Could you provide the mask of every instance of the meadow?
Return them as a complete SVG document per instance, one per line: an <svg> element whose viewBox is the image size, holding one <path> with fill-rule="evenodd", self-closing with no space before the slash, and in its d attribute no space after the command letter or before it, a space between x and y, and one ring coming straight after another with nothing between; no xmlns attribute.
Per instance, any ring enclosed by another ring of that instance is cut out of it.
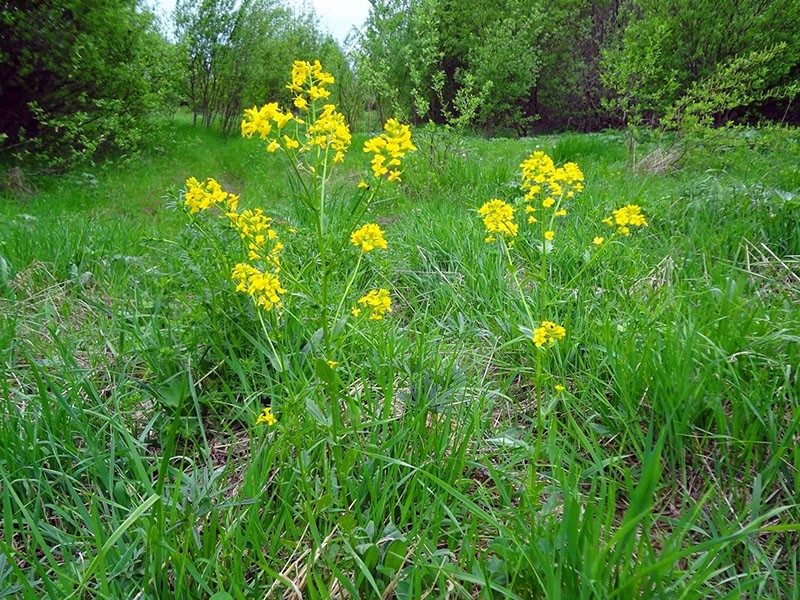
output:
<svg viewBox="0 0 800 600"><path fill-rule="evenodd" d="M384 229L389 248L360 257L353 247L333 255L329 303L350 306L348 276L359 263L355 284L390 289L393 312L356 323L330 363L318 360L320 298L286 284L285 312L270 331L246 294L240 294L183 205L186 179L214 177L246 207L262 207L282 228L283 272L299 273L318 268L309 216L290 178L286 160L255 139L225 136L179 117L163 124L160 140L141 154L37 180L34 196L0 198L0 489L0 597L41 598L655 598L799 598L800 458L800 133L776 128L732 130L661 174L631 169L625 131L493 140L413 127L416 150L408 155L401 181L383 187L365 216ZM520 163L540 149L557 163L577 162L585 177L583 192L572 198L547 257L547 277L559 291L548 302L567 336L539 353L523 318L543 283L521 261L512 272L496 244L489 243L478 210L489 199L519 196ZM370 166L356 134L352 149L331 181L331 223ZM612 211L630 203L641 206L650 226L607 242L599 259L590 257ZM278 423L257 423L264 407L271 407ZM651 151L660 140L645 136L639 151Z"/></svg>

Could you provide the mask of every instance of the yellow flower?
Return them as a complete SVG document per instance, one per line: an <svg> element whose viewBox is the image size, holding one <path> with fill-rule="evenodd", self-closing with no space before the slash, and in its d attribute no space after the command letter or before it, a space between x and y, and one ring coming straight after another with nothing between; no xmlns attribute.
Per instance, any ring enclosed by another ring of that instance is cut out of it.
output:
<svg viewBox="0 0 800 600"><path fill-rule="evenodd" d="M584 177L577 164L573 163L567 163L561 167L556 167L551 158L541 151L534 151L520 166L522 173L522 182L521 189L526 192L524 196L525 200L530 201L534 200L537 195L541 193L549 197L542 203L546 207L552 206L555 202L554 198L565 197L572 198L575 192L583 191L583 183Z"/></svg>
<svg viewBox="0 0 800 600"><path fill-rule="evenodd" d="M602 245L605 239L604 237L596 236L595 238L594 236L593 243L594 245L598 246Z"/></svg>
<svg viewBox="0 0 800 600"><path fill-rule="evenodd" d="M311 65L307 62L298 60L293 62L292 69L292 80L290 84L286 86L289 89L296 92L301 92L311 72Z"/></svg>
<svg viewBox="0 0 800 600"><path fill-rule="evenodd" d="M339 364L339 362L331 360L328 360L327 363L329 367L333 369L334 368Z"/></svg>
<svg viewBox="0 0 800 600"><path fill-rule="evenodd" d="M643 214L642 215L640 206L636 205L628 205L612 212L618 226L632 225L635 226L648 226Z"/></svg>
<svg viewBox="0 0 800 600"><path fill-rule="evenodd" d="M565 336L566 331L564 327L558 325L553 322L547 321L542 321L540 327L535 329L534 332L533 340L536 347L541 347L546 344L558 340L562 340Z"/></svg>
<svg viewBox="0 0 800 600"><path fill-rule="evenodd" d="M278 141L274 140L273 139L267 147L267 151L271 153L272 153L279 149L280 145Z"/></svg>
<svg viewBox="0 0 800 600"><path fill-rule="evenodd" d="M293 105L301 110L306 111L308 110L308 105L307 101L304 97L300 96L299 96L294 99Z"/></svg>
<svg viewBox="0 0 800 600"><path fill-rule="evenodd" d="M292 138L287 135L284 135L283 137L285 145L287 149L291 149L298 148L300 143L296 140Z"/></svg>
<svg viewBox="0 0 800 600"><path fill-rule="evenodd" d="M513 222L514 216L514 210L512 206L500 199L492 199L484 204L477 212L483 219L488 234L498 233L508 237L513 237L517 235L518 231L518 225Z"/></svg>
<svg viewBox="0 0 800 600"><path fill-rule="evenodd" d="M196 178L192 177L186 181L185 205L190 209L190 213L193 214L220 204L224 204L230 212L235 213L238 206L238 196L224 191L216 180L212 178L208 178L205 182L199 182Z"/></svg>
<svg viewBox="0 0 800 600"><path fill-rule="evenodd" d="M272 413L271 407L265 407L262 413L256 421L256 424L266 423L268 427L277 423L277 420Z"/></svg>
<svg viewBox="0 0 800 600"><path fill-rule="evenodd" d="M551 241L554 239L555 233L554 231L550 230L549 230L545 232L544 236L546 240Z"/></svg>
<svg viewBox="0 0 800 600"><path fill-rule="evenodd" d="M312 86L309 90L309 98L313 101L322 98L328 98L330 95L330 91L318 86Z"/></svg>
<svg viewBox="0 0 800 600"><path fill-rule="evenodd" d="M330 147L338 153L333 162L342 162L343 154L349 148L351 141L350 131L343 115L335 110L335 104L326 104L321 113L307 130L308 145L323 148Z"/></svg>
<svg viewBox="0 0 800 600"><path fill-rule="evenodd" d="M543 208L548 208L552 207L555 203L555 200L551 197L547 197L542 203Z"/></svg>
<svg viewBox="0 0 800 600"><path fill-rule="evenodd" d="M567 212L565 209L559 209L561 210L557 210L554 214L554 216L558 217L560 216L564 216L568 213Z"/></svg>
<svg viewBox="0 0 800 600"><path fill-rule="evenodd" d="M361 252L367 252L376 248L387 249L387 242L383 236L384 232L377 224L366 224L357 230L351 233L350 239L352 244L361 248Z"/></svg>
<svg viewBox="0 0 800 600"><path fill-rule="evenodd" d="M388 169L384 165L385 157L380 154L376 154L373 158L371 162L374 175L379 178L388 172Z"/></svg>
<svg viewBox="0 0 800 600"><path fill-rule="evenodd" d="M273 121L277 124L278 129L282 129L288 122L292 120L293 116L290 112L283 113L277 110L273 116Z"/></svg>
<svg viewBox="0 0 800 600"><path fill-rule="evenodd" d="M391 303L388 289L379 289L377 290L372 290L365 296L357 301L366 309L370 309L370 320L381 320L385 313L392 312Z"/></svg>
<svg viewBox="0 0 800 600"><path fill-rule="evenodd" d="M555 391L559 393L565 391L566 387L560 384L557 384L553 387L555 387Z"/></svg>
<svg viewBox="0 0 800 600"><path fill-rule="evenodd" d="M246 109L244 118L241 124L242 136L250 138L254 133L258 133L261 139L265 139L272 129L270 121L278 111L278 103L270 103L263 106L259 110L256 105L251 109Z"/></svg>
<svg viewBox="0 0 800 600"><path fill-rule="evenodd" d="M281 304L280 294L287 292L281 286L280 281L275 274L261 271L257 268L246 263L239 263L234 267L231 278L237 284L236 291L247 293L253 298L257 305L268 311Z"/></svg>
<svg viewBox="0 0 800 600"><path fill-rule="evenodd" d="M319 60L315 60L312 69L312 76L321 84L333 84L335 81L334 77L329 73L324 72L321 64Z"/></svg>
<svg viewBox="0 0 800 600"><path fill-rule="evenodd" d="M612 212L612 217L603 218L603 223L609 226L617 225L617 233L623 235L630 235L630 226L637 227L647 227L649 226L644 216L641 211L641 207L637 205L627 205Z"/></svg>
<svg viewBox="0 0 800 600"><path fill-rule="evenodd" d="M411 141L410 126L401 124L395 119L389 119L385 124L383 133L376 137L366 141L363 147L364 153L373 153L372 166L374 176L379 177L389 174L388 181L400 180L401 171L397 168L390 171L387 167L396 167L402 164L401 160L407 152L417 150Z"/></svg>
<svg viewBox="0 0 800 600"><path fill-rule="evenodd" d="M357 186L359 189L363 189L366 190L370 188L369 183L368 185L365 181L361 180L358 184Z"/></svg>
<svg viewBox="0 0 800 600"><path fill-rule="evenodd" d="M361 309L358 309L360 308L354 306L354 307L351 308L351 313L355 318L359 317L361 313Z"/></svg>

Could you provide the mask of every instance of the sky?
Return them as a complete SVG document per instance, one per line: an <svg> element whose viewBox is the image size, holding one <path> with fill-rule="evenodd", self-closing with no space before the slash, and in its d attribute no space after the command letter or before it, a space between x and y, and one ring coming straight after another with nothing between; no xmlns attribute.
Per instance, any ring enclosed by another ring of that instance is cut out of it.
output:
<svg viewBox="0 0 800 600"><path fill-rule="evenodd" d="M299 8L306 4L310 5L319 16L322 28L331 33L338 42L342 44L353 26L360 27L368 16L370 5L369 0L288 0L288 4L295 8ZM167 14L171 13L175 5L175 0L149 0L155 4L158 10Z"/></svg>

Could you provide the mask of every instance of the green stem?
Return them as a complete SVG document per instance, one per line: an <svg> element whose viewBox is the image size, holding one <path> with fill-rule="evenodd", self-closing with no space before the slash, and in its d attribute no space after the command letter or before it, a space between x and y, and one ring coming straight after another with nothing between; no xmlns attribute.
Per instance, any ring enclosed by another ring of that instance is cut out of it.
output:
<svg viewBox="0 0 800 600"><path fill-rule="evenodd" d="M364 252L359 252L357 263L349 280L347 284L344 292L335 313L335 320L338 321L345 301L348 295L356 277L361 263Z"/></svg>
<svg viewBox="0 0 800 600"><path fill-rule="evenodd" d="M505 258L507 267L518 290L525 311L527 316L530 329L533 330L535 322L530 311L527 300L519 280L507 245L504 238L501 238Z"/></svg>
<svg viewBox="0 0 800 600"><path fill-rule="evenodd" d="M537 441L537 446L540 441L543 428L542 408L545 398L543 380L543 363L542 352L537 351L536 360L536 379L535 383L536 403ZM547 313L547 294L546 285L547 263L547 240L545 236L547 229L547 225L542 218L542 246L540 270L540 305L539 310L540 318L540 322L543 321Z"/></svg>
<svg viewBox="0 0 800 600"><path fill-rule="evenodd" d="M574 282L588 269L605 250L605 249L617 236L615 231L611 236L600 245L596 252L594 252L590 258L568 282L562 287L562 291L569 289Z"/></svg>
<svg viewBox="0 0 800 600"><path fill-rule="evenodd" d="M327 263L327 228L325 222L325 202L327 171L327 150L322 162L322 180L319 189L319 209L317 223L317 229L319 248L322 281L321 298L321 314L323 337L323 347L326 359L329 359L330 345L330 330L328 308L328 293L329 275ZM319 177L316 173L314 177Z"/></svg>

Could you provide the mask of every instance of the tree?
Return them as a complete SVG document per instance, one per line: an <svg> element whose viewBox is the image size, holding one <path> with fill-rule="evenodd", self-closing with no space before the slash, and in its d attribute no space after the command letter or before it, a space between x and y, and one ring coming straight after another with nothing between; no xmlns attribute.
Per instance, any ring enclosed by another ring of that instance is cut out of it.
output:
<svg viewBox="0 0 800 600"><path fill-rule="evenodd" d="M151 79L147 75L145 57L149 48L163 40L153 24L153 15L139 7L138 0L6 0L0 4L0 21L4 29L0 41L0 132L7 134L14 149L64 161L80 156L89 157L100 151L113 148L128 150L135 144L141 133L135 120L148 110Z"/></svg>
<svg viewBox="0 0 800 600"><path fill-rule="evenodd" d="M673 0L666 2L655 0L633 0L629 12L629 21L617 47L609 49L604 59L605 78L618 95L618 104L631 114L662 116L691 90L696 96L698 82L708 81L718 88L720 74L748 78L744 71L727 67L737 61L750 60L755 56L770 57L770 68L763 78L754 78L763 93L787 85L800 74L800 30L795 26L800 20L800 4L795 0ZM742 101L755 100L762 94L742 94ZM729 82L728 88L738 86L733 82ZM724 104L730 109L730 98ZM779 54L771 51L780 47Z"/></svg>
<svg viewBox="0 0 800 600"><path fill-rule="evenodd" d="M316 15L312 12L295 15L275 0L179 0L175 12L176 36L184 57L187 94L196 124L199 117L206 127L217 121L223 131L230 131L239 121L239 117L245 107L263 102L268 98L288 100L288 94L284 87L291 61L302 56L340 64L341 52L329 37L322 34L318 28Z"/></svg>

